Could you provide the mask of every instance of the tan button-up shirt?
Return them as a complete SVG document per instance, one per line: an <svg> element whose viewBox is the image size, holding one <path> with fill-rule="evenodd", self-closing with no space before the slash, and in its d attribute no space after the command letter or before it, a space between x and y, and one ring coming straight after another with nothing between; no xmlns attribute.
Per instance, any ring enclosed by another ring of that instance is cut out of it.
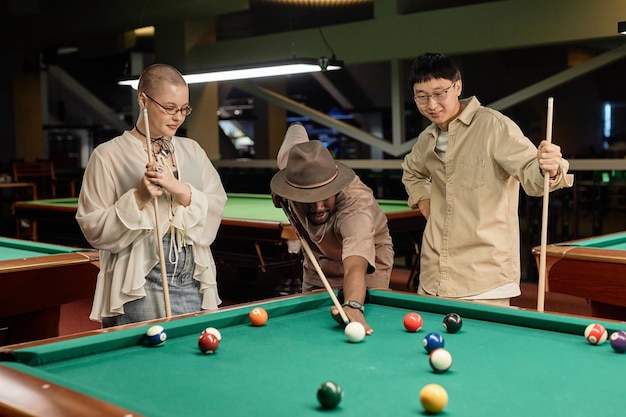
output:
<svg viewBox="0 0 626 417"><path fill-rule="evenodd" d="M431 199L431 214L427 222L422 242L420 284L427 293L447 297L467 297L483 293L510 283L520 283L520 242L518 210L520 184L529 196L542 196L544 180L537 161L537 149L513 121L495 110L483 107L475 97L461 100L463 110L448 126L448 145L444 161L436 154L435 147L439 129L434 123L420 134L417 142L402 164L403 172L402 180L409 196L408 203L414 209L421 199ZM563 159L559 173L555 179L550 181L550 190L571 186L574 177L567 174L569 163Z"/></svg>

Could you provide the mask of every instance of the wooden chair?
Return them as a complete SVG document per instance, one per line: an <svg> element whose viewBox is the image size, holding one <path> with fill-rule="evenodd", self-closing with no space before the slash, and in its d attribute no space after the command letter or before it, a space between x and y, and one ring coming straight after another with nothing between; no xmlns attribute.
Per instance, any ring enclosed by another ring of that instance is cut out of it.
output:
<svg viewBox="0 0 626 417"><path fill-rule="evenodd" d="M35 162L31 162L22 160L16 160L12 162L14 182L35 183L38 194L35 198L56 198L57 194L57 180L55 172L54 163L50 160L37 159ZM37 240L37 224L36 220L27 220L16 217L16 235L17 239L28 238L35 241Z"/></svg>
<svg viewBox="0 0 626 417"><path fill-rule="evenodd" d="M56 198L56 189L57 179L55 174L54 163L50 160L39 160L35 162L19 161L13 161L13 178L15 182L31 182L37 184L39 198Z"/></svg>

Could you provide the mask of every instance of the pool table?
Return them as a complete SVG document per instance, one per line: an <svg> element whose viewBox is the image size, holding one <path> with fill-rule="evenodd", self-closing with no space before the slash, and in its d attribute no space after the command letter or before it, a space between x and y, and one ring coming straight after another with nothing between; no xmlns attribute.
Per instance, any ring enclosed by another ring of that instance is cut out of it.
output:
<svg viewBox="0 0 626 417"><path fill-rule="evenodd" d="M147 416L154 417L223 415L228 416L321 416L323 411L316 399L317 386L330 379L342 387L345 395L338 408L328 413L346 416L384 416L425 415L418 398L421 387L434 382L446 388L450 400L442 416L559 416L621 415L626 403L620 378L626 371L626 360L606 343L595 346L587 343L582 332L592 319L439 299L398 292L373 290L364 314L376 332L359 343L349 343L328 312L332 303L325 292L307 293L222 309L217 311L124 326L114 330L90 332L74 337L0 348L0 412L13 416ZM421 340L432 331L441 332L454 363L446 373L433 373ZM196 343L202 330L210 326L219 329L223 338L215 354L201 354ZM145 331L156 322L162 325L169 336L162 347L149 347L142 344ZM447 312L458 312L463 318L463 327L457 334L444 333L441 321ZM416 334L405 331L402 317L411 310L421 313L425 324ZM270 319L262 328L249 325L248 312L255 306L266 308ZM626 329L624 322L600 321L611 332Z"/></svg>
<svg viewBox="0 0 626 417"><path fill-rule="evenodd" d="M546 290L585 298L589 300L593 316L621 320L626 320L626 232L621 232L606 235L547 245L546 250ZM532 251L539 265L541 247L535 247Z"/></svg>
<svg viewBox="0 0 626 417"><path fill-rule="evenodd" d="M59 317L61 304L93 297L96 279L99 268L98 262L99 258L97 251L81 251L76 248L8 238L0 238L0 345L57 336L59 335Z"/></svg>
<svg viewBox="0 0 626 417"><path fill-rule="evenodd" d="M270 194L254 194L229 193L222 223L212 250L218 262L235 263L243 267L259 268L263 270L270 268L289 267L300 258L289 253L287 242L297 238L284 213L273 205ZM13 209L17 221L28 220L32 221L32 239L41 241L89 247L75 219L78 199L74 198L60 198L56 199L14 202ZM418 240L426 221L418 210L410 210L405 201L395 200L377 200L386 215L397 256L411 257L415 252L414 239Z"/></svg>

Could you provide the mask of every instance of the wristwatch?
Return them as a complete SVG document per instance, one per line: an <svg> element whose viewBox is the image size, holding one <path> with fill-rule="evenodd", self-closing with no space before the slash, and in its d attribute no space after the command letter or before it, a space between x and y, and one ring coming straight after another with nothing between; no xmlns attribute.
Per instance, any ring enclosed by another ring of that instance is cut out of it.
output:
<svg viewBox="0 0 626 417"><path fill-rule="evenodd" d="M362 312L364 312L365 308L362 304L356 301L351 300L343 303L342 306L346 307L346 306L354 309L358 309Z"/></svg>

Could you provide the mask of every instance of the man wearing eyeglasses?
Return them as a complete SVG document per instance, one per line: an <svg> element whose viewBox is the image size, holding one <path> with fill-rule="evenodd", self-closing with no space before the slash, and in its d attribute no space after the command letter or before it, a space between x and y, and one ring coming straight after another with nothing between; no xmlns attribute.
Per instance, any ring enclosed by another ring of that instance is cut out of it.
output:
<svg viewBox="0 0 626 417"><path fill-rule="evenodd" d="M537 148L511 119L496 111L482 106L476 97L459 100L463 85L459 69L447 56L427 52L413 62L409 77L409 85L419 112L432 122L419 136L416 144L403 161L403 183L409 196L408 203L412 208L418 208L427 219L421 246L421 268L418 293L450 298L467 299L502 306L510 306L510 298L520 295L520 242L518 213L519 185L530 196L543 196L544 176L548 174L550 191L573 185L573 176L567 174L569 163L563 159L558 145L542 141Z"/></svg>
<svg viewBox="0 0 626 417"><path fill-rule="evenodd" d="M191 113L188 84L174 67L156 63L146 69L139 80L137 100L142 110L133 129L98 146L91 155L83 179L76 218L86 238L92 246L100 251L100 269L90 318L107 327L158 318L166 315L163 279L167 280L172 315L215 309L220 303L216 280L216 269L210 246L216 236L227 198L218 173L199 144L192 139L176 135L177 131ZM165 272L161 268L159 239L163 246ZM155 226L157 217L161 227Z"/></svg>

